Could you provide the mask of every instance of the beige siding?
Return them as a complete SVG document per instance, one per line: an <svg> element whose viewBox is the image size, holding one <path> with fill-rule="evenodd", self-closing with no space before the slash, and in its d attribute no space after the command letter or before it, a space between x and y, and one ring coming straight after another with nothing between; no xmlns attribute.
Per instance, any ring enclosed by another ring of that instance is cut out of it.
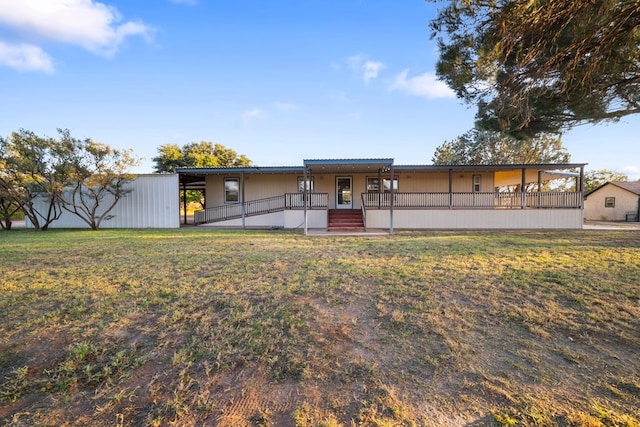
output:
<svg viewBox="0 0 640 427"><path fill-rule="evenodd" d="M637 212L639 200L640 196L612 184L606 184L606 185L592 193L585 199L584 206L584 215L586 220L594 220L621 221L625 220L625 213L630 211ZM605 199L608 197L615 197L615 208L609 208L605 207Z"/></svg>
<svg viewBox="0 0 640 427"><path fill-rule="evenodd" d="M297 192L297 181L299 175L291 174L250 174L244 176L245 186L245 201L249 201L271 197L280 196L286 193L293 193ZM208 207L220 206L224 204L224 180L227 178L235 178L242 180L241 176L237 174L230 174L228 175L209 175L206 179L206 202Z"/></svg>
<svg viewBox="0 0 640 427"><path fill-rule="evenodd" d="M245 176L245 201L255 200L270 197L280 196L286 193L297 193L297 184L300 174L252 174ZM329 193L329 208L336 208L336 177L352 177L352 185L353 209L361 209L361 194L366 192L366 186L367 178L377 178L377 172L360 174L317 174L313 175L315 193ZM398 179L400 192L449 192L449 177L448 172L399 172L393 176ZM473 175L481 175L481 191L486 192L494 190L494 180L492 171L483 173L453 173L453 192L471 192L473 188ZM224 204L224 178L242 178L237 174L230 174L225 176L211 175L206 177L206 198L208 207L220 206Z"/></svg>
<svg viewBox="0 0 640 427"><path fill-rule="evenodd" d="M449 172L414 172L412 173L400 173L395 175L399 177L399 192L449 192ZM466 172L453 172L452 179L452 188L453 192L473 192L473 175L481 175L481 192L490 192L494 190L494 183L493 172L484 172L480 173Z"/></svg>

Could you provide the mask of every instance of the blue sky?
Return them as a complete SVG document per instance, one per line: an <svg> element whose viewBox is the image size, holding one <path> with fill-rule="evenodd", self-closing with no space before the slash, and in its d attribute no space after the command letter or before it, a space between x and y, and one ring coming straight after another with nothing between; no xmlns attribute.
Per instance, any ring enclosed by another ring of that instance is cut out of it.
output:
<svg viewBox="0 0 640 427"><path fill-rule="evenodd" d="M301 165L303 159L333 158L394 157L396 164L429 164L436 147L472 128L475 109L464 105L433 75L438 52L427 25L439 6L422 0L163 0L134 1L110 0L0 0L0 136L24 127L41 135L56 136L56 128L68 128L76 138L89 137L117 148L132 148L137 156L145 158L135 173L153 172L153 158L161 144L213 141L246 155L257 165ZM640 117L630 117L616 124L580 127L565 134L563 140L574 161L589 163L588 169L610 169L627 173L631 179L640 179Z"/></svg>

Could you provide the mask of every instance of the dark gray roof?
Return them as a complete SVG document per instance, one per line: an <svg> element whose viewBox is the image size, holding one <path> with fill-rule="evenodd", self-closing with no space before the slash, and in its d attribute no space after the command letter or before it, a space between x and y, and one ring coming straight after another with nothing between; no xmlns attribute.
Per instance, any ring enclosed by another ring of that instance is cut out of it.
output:
<svg viewBox="0 0 640 427"><path fill-rule="evenodd" d="M612 182L610 183L626 190L631 192L637 195L640 195L640 181L631 182L627 181L625 182Z"/></svg>
<svg viewBox="0 0 640 427"><path fill-rule="evenodd" d="M585 198L599 190L604 187L610 184L623 189L640 196L640 181L631 182L627 181L616 182L615 180L611 182L607 182L591 190L585 194Z"/></svg>
<svg viewBox="0 0 640 427"><path fill-rule="evenodd" d="M269 166L267 167L251 166L245 167L219 167L197 168L177 168L175 173L184 174L189 174L234 173L286 173L301 173L305 170L303 166Z"/></svg>
<svg viewBox="0 0 640 427"><path fill-rule="evenodd" d="M177 168L175 173L193 175L236 173L253 173L257 174L264 173L304 173L304 168L310 166L319 171L318 167L326 167L331 170L336 169L345 170L352 166L359 170L368 166L390 166L394 164L392 158L364 158L362 159L312 159L304 160L304 166L270 166L262 167L258 166L238 167L189 168ZM488 171L530 169L534 169L548 171L574 169L584 167L586 163L568 163L566 164L502 164L452 165L394 165L393 168L398 171L445 171L450 169L455 171L466 170Z"/></svg>

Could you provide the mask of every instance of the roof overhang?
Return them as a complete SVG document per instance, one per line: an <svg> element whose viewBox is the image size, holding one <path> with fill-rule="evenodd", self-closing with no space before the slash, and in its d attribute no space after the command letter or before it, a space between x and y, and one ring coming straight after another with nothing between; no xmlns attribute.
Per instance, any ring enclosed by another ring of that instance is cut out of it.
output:
<svg viewBox="0 0 640 427"><path fill-rule="evenodd" d="M313 174L331 173L336 174L340 174L376 172L389 169L393 166L393 158L375 158L373 159L308 159L304 160L304 167Z"/></svg>
<svg viewBox="0 0 640 427"><path fill-rule="evenodd" d="M396 173L405 172L425 173L432 172L461 172L472 173L495 172L496 185L518 184L522 182L522 174L524 170L526 182L536 182L539 178L547 180L563 177L580 177L580 170L587 164L583 163L551 164L506 164L478 165L394 165L394 158L365 158L361 159L307 159L303 161L303 166L281 166L261 167L257 166L241 167L185 168L175 169L180 177L181 186L185 186L189 189L203 189L206 175L222 175L233 176L263 174L292 174L301 175L306 171L312 175L325 174L344 174L388 172L392 168Z"/></svg>

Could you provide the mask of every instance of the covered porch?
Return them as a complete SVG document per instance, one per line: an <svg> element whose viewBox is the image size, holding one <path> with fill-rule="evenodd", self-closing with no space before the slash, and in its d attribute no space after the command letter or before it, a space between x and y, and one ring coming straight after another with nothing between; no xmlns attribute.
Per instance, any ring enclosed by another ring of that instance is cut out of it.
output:
<svg viewBox="0 0 640 427"><path fill-rule="evenodd" d="M392 234L395 229L549 228L553 229L582 228L584 164L462 165L394 165L393 158L380 159L324 159L304 160L303 167L239 168L220 168L180 170L181 182L192 182L196 175L201 177L207 196L207 208L195 214L195 223L223 227L298 228L306 234L309 229L328 229L329 213L344 209L361 212L364 229L383 229ZM217 198L218 203L208 203Z"/></svg>

